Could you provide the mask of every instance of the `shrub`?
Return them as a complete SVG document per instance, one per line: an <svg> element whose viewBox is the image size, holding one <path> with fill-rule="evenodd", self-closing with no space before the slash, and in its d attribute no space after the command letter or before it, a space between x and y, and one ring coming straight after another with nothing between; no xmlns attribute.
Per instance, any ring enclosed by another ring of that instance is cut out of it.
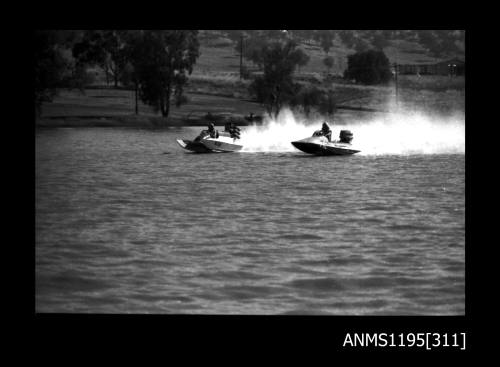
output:
<svg viewBox="0 0 500 367"><path fill-rule="evenodd" d="M386 83L391 79L392 75L389 61L383 51L370 50L363 52L359 52L348 56L348 66L344 74L345 79L354 79L363 84L379 84Z"/></svg>
<svg viewBox="0 0 500 367"><path fill-rule="evenodd" d="M316 87L315 86L307 88L304 88L298 93L294 96L290 102L292 106L302 106L304 113L308 116L312 108L317 107L320 103L323 97L324 92Z"/></svg>
<svg viewBox="0 0 500 367"><path fill-rule="evenodd" d="M244 65L242 65L241 74L242 78L245 80L247 80L251 78L251 73L248 68Z"/></svg>

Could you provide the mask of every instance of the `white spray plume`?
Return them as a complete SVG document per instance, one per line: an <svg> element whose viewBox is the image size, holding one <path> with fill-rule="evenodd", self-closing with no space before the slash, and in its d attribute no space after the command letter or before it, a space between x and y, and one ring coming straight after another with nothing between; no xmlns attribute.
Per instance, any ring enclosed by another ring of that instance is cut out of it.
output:
<svg viewBox="0 0 500 367"><path fill-rule="evenodd" d="M396 155L419 154L465 154L465 119L463 115L448 117L440 117L430 116L420 112L401 112L377 113L370 118L354 117L348 121L335 121L329 124L332 130L332 138L337 139L340 131L344 129L351 130L354 136L353 146L361 151L360 155ZM276 119L266 117L262 125L248 126L242 130L241 141L244 147L242 152L289 152L298 151L290 143L311 136L314 131L320 129L322 123L326 119L318 118L308 119L287 109L283 109Z"/></svg>

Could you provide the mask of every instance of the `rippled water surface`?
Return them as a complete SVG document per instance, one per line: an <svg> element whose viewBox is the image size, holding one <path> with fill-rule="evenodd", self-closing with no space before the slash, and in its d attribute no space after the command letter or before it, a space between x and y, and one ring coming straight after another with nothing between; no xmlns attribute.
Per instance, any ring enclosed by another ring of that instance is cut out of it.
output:
<svg viewBox="0 0 500 367"><path fill-rule="evenodd" d="M193 138L198 128L151 130L107 128L40 129L36 133L36 312L271 314L279 313L361 315L393 314L452 315L465 313L465 192L465 158L463 154L383 155L356 155L345 157L314 157L295 151L277 153L191 154L175 144L175 138Z"/></svg>

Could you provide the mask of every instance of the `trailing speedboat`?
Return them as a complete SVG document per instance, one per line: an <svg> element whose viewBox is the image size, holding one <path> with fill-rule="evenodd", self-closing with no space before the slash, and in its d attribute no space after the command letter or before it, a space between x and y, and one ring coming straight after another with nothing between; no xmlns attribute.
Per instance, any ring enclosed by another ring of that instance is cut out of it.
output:
<svg viewBox="0 0 500 367"><path fill-rule="evenodd" d="M192 141L188 140L176 139L177 143L183 148L195 152L199 153L222 152L233 152L241 150L243 146L236 143L237 139L239 139L239 134L235 134L231 132L219 132L215 135L216 137L211 136L208 131L204 130L201 134Z"/></svg>
<svg viewBox="0 0 500 367"><path fill-rule="evenodd" d="M315 131L312 137L307 138L297 141L291 142L291 144L300 150L306 153L318 155L347 155L361 152L352 147L351 142L353 138L353 134L347 130L341 130L339 140L336 140L329 142L327 138L322 133L320 129L319 131Z"/></svg>

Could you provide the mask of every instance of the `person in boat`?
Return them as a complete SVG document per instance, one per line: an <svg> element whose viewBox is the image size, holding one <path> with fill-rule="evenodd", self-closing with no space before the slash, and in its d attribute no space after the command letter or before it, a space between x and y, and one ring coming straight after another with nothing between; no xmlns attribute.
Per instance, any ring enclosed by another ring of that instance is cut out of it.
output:
<svg viewBox="0 0 500 367"><path fill-rule="evenodd" d="M225 124L225 131L229 132L231 138L239 139L240 137L240 128L236 126L233 122L229 122Z"/></svg>
<svg viewBox="0 0 500 367"><path fill-rule="evenodd" d="M326 122L327 121L325 121L322 126L321 132L323 136L327 137L327 138L330 143L331 141L332 132L330 128Z"/></svg>
<svg viewBox="0 0 500 367"><path fill-rule="evenodd" d="M215 128L213 123L211 121L208 125L208 132L211 138L217 138L219 137L219 133L218 132Z"/></svg>
<svg viewBox="0 0 500 367"><path fill-rule="evenodd" d="M231 123L231 127L229 131L230 132L230 136L235 139L240 139L240 128L238 127L233 123Z"/></svg>

